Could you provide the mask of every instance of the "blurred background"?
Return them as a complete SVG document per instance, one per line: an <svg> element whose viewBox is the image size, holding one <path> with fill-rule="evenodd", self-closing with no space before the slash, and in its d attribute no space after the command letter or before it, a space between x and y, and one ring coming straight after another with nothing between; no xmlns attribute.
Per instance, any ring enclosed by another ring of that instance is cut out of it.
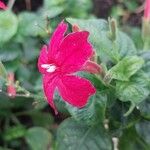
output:
<svg viewBox="0 0 150 150"><path fill-rule="evenodd" d="M20 0L12 1L4 0L4 3L12 7L13 13L5 13L1 11L0 16L0 59L3 63L8 73L9 73L7 86L2 78L0 81L0 150L9 150L13 149L18 150L29 150L27 149L40 150L51 149L55 145L56 131L58 126L63 120L69 116L63 107L63 105L58 105L60 113L56 117L53 111L43 99L41 76L37 69L37 60L41 46L48 42L50 34L51 34L58 23L63 19L67 17L82 18L82 19L97 18L101 18L108 19L108 17L113 17L117 19L118 25L121 29L131 36L137 48L141 49L143 45L141 38L141 25L144 7L144 0ZM58 97L56 94L56 100ZM48 145L48 147L44 147Z"/></svg>

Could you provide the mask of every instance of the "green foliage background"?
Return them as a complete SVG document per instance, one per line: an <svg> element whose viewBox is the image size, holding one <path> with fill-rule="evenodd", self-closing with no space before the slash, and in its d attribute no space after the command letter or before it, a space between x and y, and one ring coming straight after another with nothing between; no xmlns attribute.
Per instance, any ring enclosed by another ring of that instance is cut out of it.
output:
<svg viewBox="0 0 150 150"><path fill-rule="evenodd" d="M113 139L117 138L117 146L119 150L149 150L150 148L150 92L150 43L145 47L141 34L141 28L129 26L127 23L123 24L121 19L125 12L123 5L114 5L110 11L110 16L116 17L118 25L114 33L111 23L112 20L97 19L92 13L93 6L91 0L44 0L43 5L36 12L26 11L20 12L16 14L10 10L6 11L0 11L0 93L0 150L30 150L86 150L90 149L95 150L109 150L114 149L114 145ZM71 29L71 24L78 24L81 30L86 30L90 32L90 41L93 45L97 55L97 62L102 65L104 72L103 76L94 75L80 72L79 75L89 79L97 89L97 93L90 99L86 107L79 109L72 106L64 102L56 92L55 97L55 103L60 113L56 117L44 99L42 89L41 76L37 69L37 59L42 45L48 43L49 35L45 30L46 29L52 32L56 26L62 19L69 23ZM18 95L14 98L8 97L6 91L6 81L7 72L14 72L17 83L17 89ZM128 1L122 2L128 12L132 13L139 5L138 0Z"/></svg>

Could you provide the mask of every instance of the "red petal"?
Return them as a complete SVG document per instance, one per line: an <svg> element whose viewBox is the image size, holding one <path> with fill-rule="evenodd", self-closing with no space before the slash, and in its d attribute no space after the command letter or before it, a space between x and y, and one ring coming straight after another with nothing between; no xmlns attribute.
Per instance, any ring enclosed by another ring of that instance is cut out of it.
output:
<svg viewBox="0 0 150 150"><path fill-rule="evenodd" d="M58 114L58 112L55 106L53 101L53 97L56 87L56 81L57 79L56 78L52 78L48 76L44 76L43 79L43 87L45 95L47 98L47 100L50 105L54 110L55 114Z"/></svg>
<svg viewBox="0 0 150 150"><path fill-rule="evenodd" d="M0 1L0 8L4 9L5 11L7 8L7 7L4 3Z"/></svg>
<svg viewBox="0 0 150 150"><path fill-rule="evenodd" d="M87 80L76 76L68 76L70 75L66 76L62 77L62 78L58 84L58 89L62 98L70 104L72 105L80 108L85 106L90 96L94 94L96 91L96 90L90 82L90 81Z"/></svg>
<svg viewBox="0 0 150 150"><path fill-rule="evenodd" d="M60 50L58 56L57 55L57 60L61 66L63 72L68 73L72 73L78 71L79 71L82 66L91 56L93 52L93 49L91 45L87 40L89 35L89 33L85 31L80 31L82 32L77 32L69 34L65 37L60 46Z"/></svg>
<svg viewBox="0 0 150 150"><path fill-rule="evenodd" d="M52 36L50 41L49 48L49 53L50 57L54 58L57 53L59 46L64 37L64 35L68 27L67 24L63 23L65 22L63 20L57 27Z"/></svg>
<svg viewBox="0 0 150 150"><path fill-rule="evenodd" d="M40 55L38 59L38 68L41 73L46 73L46 70L40 66L43 64L47 64L48 62L48 58L47 54L48 56L47 47L48 46L44 45L41 50Z"/></svg>

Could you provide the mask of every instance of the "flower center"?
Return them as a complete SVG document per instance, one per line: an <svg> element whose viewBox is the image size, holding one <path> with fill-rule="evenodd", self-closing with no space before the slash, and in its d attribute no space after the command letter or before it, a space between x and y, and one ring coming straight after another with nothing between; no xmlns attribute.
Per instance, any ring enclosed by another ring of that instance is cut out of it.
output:
<svg viewBox="0 0 150 150"><path fill-rule="evenodd" d="M51 73L55 71L57 67L53 64L42 64L41 67L45 69L46 69L47 72Z"/></svg>

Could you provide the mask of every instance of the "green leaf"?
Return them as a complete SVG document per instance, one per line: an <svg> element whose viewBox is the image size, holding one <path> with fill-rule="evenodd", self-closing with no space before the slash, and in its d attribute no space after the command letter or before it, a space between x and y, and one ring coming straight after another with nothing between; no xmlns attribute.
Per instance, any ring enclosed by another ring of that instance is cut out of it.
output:
<svg viewBox="0 0 150 150"><path fill-rule="evenodd" d="M1 61L0 62L0 77L3 77L5 80L7 76L7 73L5 68Z"/></svg>
<svg viewBox="0 0 150 150"><path fill-rule="evenodd" d="M126 129L131 127L135 125L141 118L140 113L138 109L134 109L134 110L129 116L125 117L124 116L125 112L127 112L129 108L128 109L129 105L128 103L124 103L119 101L115 101L115 102L109 110L108 119L110 123L109 126L110 131L113 133L118 135L118 133L120 134L122 133L122 129Z"/></svg>
<svg viewBox="0 0 150 150"><path fill-rule="evenodd" d="M94 43L94 39L96 40L97 35L98 37L97 32L100 33L102 31L107 31L108 27L108 26L107 22L103 19L90 19L84 20L86 19L81 19L67 18L66 20L71 24L78 24L80 28L88 31L92 34L92 37L91 38Z"/></svg>
<svg viewBox="0 0 150 150"><path fill-rule="evenodd" d="M125 57L126 56L131 56L136 54L137 52L135 45L132 40L126 33L119 31L117 35L116 44L117 44L119 53L121 58Z"/></svg>
<svg viewBox="0 0 150 150"><path fill-rule="evenodd" d="M136 123L136 127L137 133L141 136L139 137L143 138L144 142L145 140L149 146L150 149L150 142L149 144L150 138L150 122L148 121L143 121L145 120L142 121L137 124Z"/></svg>
<svg viewBox="0 0 150 150"><path fill-rule="evenodd" d="M86 106L85 107L80 109L76 107L74 107L68 104L67 107L68 110L75 120L79 121L85 124L90 125L96 124L104 121L105 117L105 112L107 100L107 98L106 94L101 92L102 93L98 92L97 91L96 95L92 96L89 100Z"/></svg>
<svg viewBox="0 0 150 150"><path fill-rule="evenodd" d="M27 42L22 43L23 48L24 52L24 60L28 62L30 61L34 61L36 58L37 60L37 58L39 54L39 49L40 45L39 47L39 41L33 38L26 38L25 41Z"/></svg>
<svg viewBox="0 0 150 150"><path fill-rule="evenodd" d="M63 2L65 1L63 0L44 0L44 8L49 9L50 9L55 6L57 6Z"/></svg>
<svg viewBox="0 0 150 150"><path fill-rule="evenodd" d="M47 18L53 18L59 15L64 11L64 7L56 6L54 6L49 9L43 9L45 8L41 9L40 13L41 11L43 18L49 17Z"/></svg>
<svg viewBox="0 0 150 150"><path fill-rule="evenodd" d="M1 34L0 39L0 44L8 41L14 36L17 31L18 25L18 21L16 16L10 11L0 11L0 36Z"/></svg>
<svg viewBox="0 0 150 150"><path fill-rule="evenodd" d="M123 81L128 81L130 77L136 73L142 66L144 64L144 60L142 58L135 56L129 56L122 59L122 60L118 62L118 64L112 67L108 72L106 76L111 76L112 79L115 79Z"/></svg>
<svg viewBox="0 0 150 150"><path fill-rule="evenodd" d="M119 150L149 150L149 146L143 141L137 133L135 129L136 128L131 128L124 130L124 131L122 135L119 139Z"/></svg>
<svg viewBox="0 0 150 150"><path fill-rule="evenodd" d="M144 72L146 72L150 79L150 68L149 70L150 66L150 61L147 61L143 67L142 70L143 68Z"/></svg>
<svg viewBox="0 0 150 150"><path fill-rule="evenodd" d="M20 64L20 61L17 59L16 59L12 61L8 61L4 63L5 67L8 72L10 71L11 72L15 72L18 68Z"/></svg>
<svg viewBox="0 0 150 150"><path fill-rule="evenodd" d="M135 10L138 6L138 5L137 1L133 1L128 0L124 1L125 5L129 11L134 12Z"/></svg>
<svg viewBox="0 0 150 150"><path fill-rule="evenodd" d="M116 90L117 98L118 96L119 100L124 101L129 101L134 104L136 105L138 104L147 98L150 92L149 88L149 84L147 76L144 72L138 72L137 74L132 77L131 77L130 81L116 81Z"/></svg>
<svg viewBox="0 0 150 150"><path fill-rule="evenodd" d="M150 98L149 96L146 100L139 104L139 109L143 117L144 117L150 120Z"/></svg>
<svg viewBox="0 0 150 150"><path fill-rule="evenodd" d="M0 48L0 60L4 62L9 61L11 61L17 58L21 55L21 49L19 44L14 43L14 41L10 41L10 42L6 44L1 47Z"/></svg>
<svg viewBox="0 0 150 150"><path fill-rule="evenodd" d="M91 12L92 8L92 1L90 0L79 0L73 1L75 0L69 0L69 2L68 0L66 4L66 1L64 1L64 5L65 9L63 15L64 15L68 17L68 16L72 16L76 18L89 18L90 14L88 13Z"/></svg>
<svg viewBox="0 0 150 150"><path fill-rule="evenodd" d="M10 111L13 106L12 101L10 101L10 100L5 94L1 93L0 96L0 110L5 109L5 110L10 109Z"/></svg>
<svg viewBox="0 0 150 150"><path fill-rule="evenodd" d="M27 143L30 147L33 150L44 150L48 149L49 146L50 148L51 142L51 137L52 139L50 132L44 128L40 127L35 127L28 129L28 130L25 136L25 138Z"/></svg>
<svg viewBox="0 0 150 150"><path fill-rule="evenodd" d="M50 126L53 122L53 118L51 114L49 113L42 112L38 111L32 111L30 112L29 113L29 114L31 117L34 123L34 125L38 126L42 126L47 128L50 127Z"/></svg>
<svg viewBox="0 0 150 150"><path fill-rule="evenodd" d="M25 127L24 127L20 125L16 126L15 126L7 129L4 133L4 138L6 141L10 141L15 139L23 137L25 135L26 131Z"/></svg>
<svg viewBox="0 0 150 150"><path fill-rule="evenodd" d="M96 126L90 127L76 121L70 118L66 120L59 126L57 133L57 143L58 141L57 149L60 150L87 150L91 149L96 150L111 150L112 148L112 143L110 138L103 127L100 127L100 124L97 128Z"/></svg>
<svg viewBox="0 0 150 150"><path fill-rule="evenodd" d="M24 65L25 64L20 64L17 69L16 75L17 73L17 78L21 83L26 82L26 84L28 80L29 82L31 75L31 71L30 73L29 66L28 68L26 64Z"/></svg>
<svg viewBox="0 0 150 150"><path fill-rule="evenodd" d="M133 27L129 26L131 27L126 27L126 29L130 36L133 40L137 48L138 50L139 48L139 50L143 48L143 42L141 34L141 29L138 27L133 26L135 27Z"/></svg>
<svg viewBox="0 0 150 150"><path fill-rule="evenodd" d="M150 68L149 70L150 66L150 51L143 51L145 52L141 52L139 55L145 60L145 63L142 68L144 71L145 72L146 72L150 79Z"/></svg>
<svg viewBox="0 0 150 150"><path fill-rule="evenodd" d="M112 17L116 18L120 18L118 17L123 16L124 12L123 6L117 5L115 6L113 6L111 12Z"/></svg>
<svg viewBox="0 0 150 150"><path fill-rule="evenodd" d="M26 36L34 36L43 35L47 33L42 29L40 28L45 28L45 25L44 18L41 17L41 16L31 12L22 12L24 13L20 13L19 16L19 31L18 31L21 35Z"/></svg>
<svg viewBox="0 0 150 150"><path fill-rule="evenodd" d="M79 75L79 76L87 79L91 81L95 88L99 91L101 91L107 89L107 88L104 84L103 82L102 84L102 82L96 75L87 73L88 72L78 72L77 75Z"/></svg>

